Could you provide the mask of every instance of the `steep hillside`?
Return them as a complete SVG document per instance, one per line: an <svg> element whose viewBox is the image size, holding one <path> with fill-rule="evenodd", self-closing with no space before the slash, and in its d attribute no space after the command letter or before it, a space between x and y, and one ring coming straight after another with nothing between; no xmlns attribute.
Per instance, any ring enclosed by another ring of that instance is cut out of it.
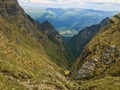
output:
<svg viewBox="0 0 120 90"><path fill-rule="evenodd" d="M40 31L48 38L46 38L41 42L44 47L44 48L46 52L51 58L52 60L53 58L53 61L57 63L57 65L61 66L65 68L69 68L71 64L70 63L70 57L69 52L68 52L66 47L65 46L65 45L60 35L51 24L47 21L43 22L42 24L40 24L39 28L40 26Z"/></svg>
<svg viewBox="0 0 120 90"><path fill-rule="evenodd" d="M94 25L87 27L82 30L76 35L73 37L68 41L68 45L70 49L71 50L73 55L75 58L79 56L83 50L86 44L89 43L89 42L92 38L94 36L99 32L100 28L104 26L106 23L108 19L107 17L105 20L104 18L104 20L99 23L101 24Z"/></svg>
<svg viewBox="0 0 120 90"><path fill-rule="evenodd" d="M82 53L78 59L71 72L71 77L75 78L76 79L82 79L95 78L107 76L120 76L120 64L119 66L120 60L120 14L118 14L108 20L106 24L106 25L101 28L99 33L87 44Z"/></svg>
<svg viewBox="0 0 120 90"><path fill-rule="evenodd" d="M36 39L39 43L41 43L44 48L47 53L55 62L63 67L63 66L67 67L67 65L65 65L67 61L67 54L65 50L64 43L60 35L59 34L49 22L44 22L41 24L40 24L33 20L30 16L26 15L22 9L18 6L17 6L13 3L10 1L6 1L9 2L9 6L5 1L3 1L6 6L4 4L2 8L1 6L1 10L4 10L2 11L1 12L1 16L2 16L8 20L6 21L12 24L16 25L16 27L21 28L23 29L23 33L26 34L31 34L32 37ZM3 7L7 8L5 11ZM15 39L17 37L16 35ZM35 29L37 30L34 30Z"/></svg>
<svg viewBox="0 0 120 90"><path fill-rule="evenodd" d="M35 90L33 89L43 90L47 89L52 90L69 90L69 88L73 89L74 88L73 83L66 79L61 73L63 73L63 69L61 67L65 68L67 67L66 62L66 54L64 54L65 50L63 43L63 42L60 36L49 22L45 22L41 24L40 24L33 20L30 16L26 15L22 8L18 5L17 0L0 0L0 90L28 90Z"/></svg>

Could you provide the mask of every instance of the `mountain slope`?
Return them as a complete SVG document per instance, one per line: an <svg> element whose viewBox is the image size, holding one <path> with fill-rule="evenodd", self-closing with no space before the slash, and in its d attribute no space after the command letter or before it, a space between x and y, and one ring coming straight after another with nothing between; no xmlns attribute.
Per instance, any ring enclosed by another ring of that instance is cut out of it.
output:
<svg viewBox="0 0 120 90"><path fill-rule="evenodd" d="M73 37L68 41L68 45L70 49L71 50L73 55L75 58L79 56L83 50L86 44L89 43L89 42L92 38L94 36L99 32L100 28L104 26L106 23L108 19L108 18L105 19L100 22L100 24L93 25L85 28L78 33L78 34Z"/></svg>
<svg viewBox="0 0 120 90"><path fill-rule="evenodd" d="M3 1L4 3L3 7L6 7L6 10L2 11L1 16L3 12L5 15L2 17L6 16L4 17L9 19L8 22L12 24L14 24L17 26L15 27L23 28L23 33L27 33L31 34L31 36L37 39L39 43L40 42L46 50L46 48L49 48L50 57L55 60L58 61L58 65L60 63L62 63L61 66L63 63L63 66L68 67L65 65L67 61L66 60L67 55L66 54L65 49L63 45L63 42L61 37L56 31L52 25L48 22L49 23L44 22L43 24L40 24L33 20L32 18L25 14L21 8L17 6L13 3L9 1L8 0L9 4L9 5L5 3L7 2ZM52 41L48 39L50 38L48 37L53 37L52 36L54 36L53 38L55 39ZM3 8L1 7L1 9L5 9ZM61 53L59 54L55 54L57 53ZM50 55L52 54L55 56ZM7 16L8 14L9 18ZM36 30L33 29L37 28L36 29ZM48 32L46 33L43 32ZM15 38L17 38L16 36ZM54 41L54 43L52 42ZM5 5L7 6L4 6ZM43 28L44 27L46 28ZM59 52L58 51L59 49ZM58 59L60 60L57 60Z"/></svg>
<svg viewBox="0 0 120 90"><path fill-rule="evenodd" d="M65 67L63 68L68 68L70 65L70 60L69 62L70 59L69 54L65 47L64 43L60 35L51 24L47 21L44 22L40 24L40 29L43 34L47 36L47 39L46 37L43 43L43 41L41 42L44 47L46 52L51 58L55 62L60 66ZM45 40L48 39L48 41Z"/></svg>
<svg viewBox="0 0 120 90"><path fill-rule="evenodd" d="M64 53L65 47L61 44L63 43L61 38L59 34L57 33L49 22L45 22L42 24L40 24L33 20L30 16L26 15L22 8L18 5L17 0L0 0L0 89L10 90L14 89L15 90L19 90L23 89L24 90L37 89L39 90L44 89L57 90L61 89L65 90L69 90L69 88L73 89L72 85L73 83L68 80L61 74L63 71L62 67L66 68L67 67L66 62L66 57ZM52 56L45 52L49 52L47 51L48 49L51 54L56 54L56 55L57 56ZM54 40L52 39L47 38L50 37L54 38ZM63 63L63 65L59 64L61 65L58 66L59 63ZM57 59L58 57L62 57L63 58L59 58L59 61ZM61 54L57 54L59 52ZM57 60L58 61L58 62L56 65ZM64 54L64 56L61 55Z"/></svg>
<svg viewBox="0 0 120 90"><path fill-rule="evenodd" d="M86 46L83 51L71 72L71 77L75 78L76 79L83 79L99 77L110 76L120 76L120 72L119 68L120 68L119 64L120 62L120 14L118 14L108 20L106 25L101 28L99 33L94 37L92 39Z"/></svg>

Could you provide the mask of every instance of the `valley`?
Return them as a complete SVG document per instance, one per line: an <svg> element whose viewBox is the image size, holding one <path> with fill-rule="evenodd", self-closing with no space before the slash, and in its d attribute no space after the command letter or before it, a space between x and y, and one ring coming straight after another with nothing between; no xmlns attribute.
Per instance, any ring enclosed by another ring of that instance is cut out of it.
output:
<svg viewBox="0 0 120 90"><path fill-rule="evenodd" d="M23 7L25 10L27 14L28 14L35 19L40 22L49 21L56 29L62 36L64 36L68 37L73 36L78 33L78 32L86 27L91 26L91 25L100 23L102 20L108 17L112 16L116 13L118 12L116 11L105 11L89 9L75 8L64 9L62 8L34 8L28 7L23 6Z"/></svg>
<svg viewBox="0 0 120 90"><path fill-rule="evenodd" d="M58 9L48 8L45 10L41 10L42 15L35 8L31 13L28 9L32 8L23 9L19 4L17 0L0 0L0 90L119 90L120 88L120 64L119 66L120 60L120 14L115 11L114 12L108 11L109 12L104 11L88 9L75 9L71 8L65 10L60 8ZM61 15L61 22L55 18ZM56 26L56 24L62 24L63 26L60 25ZM43 20L39 19L41 15ZM50 22L50 18L54 23ZM55 13L57 16L54 16ZM61 30L58 28L62 28Z"/></svg>

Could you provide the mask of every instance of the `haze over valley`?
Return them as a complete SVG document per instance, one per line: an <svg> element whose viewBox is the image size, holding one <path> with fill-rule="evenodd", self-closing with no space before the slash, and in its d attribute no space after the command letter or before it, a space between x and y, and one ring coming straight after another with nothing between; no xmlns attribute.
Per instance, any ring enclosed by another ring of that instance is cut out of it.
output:
<svg viewBox="0 0 120 90"><path fill-rule="evenodd" d="M27 13L36 20L40 22L49 21L56 29L62 36L69 37L73 36L79 32L81 30L86 27L91 26L91 25L100 23L102 20L108 17L112 16L118 12L116 11L105 11L90 9L74 8L69 8L65 9L61 8L40 8L42 9L33 8L25 6L26 7L22 7L25 9L26 13Z"/></svg>

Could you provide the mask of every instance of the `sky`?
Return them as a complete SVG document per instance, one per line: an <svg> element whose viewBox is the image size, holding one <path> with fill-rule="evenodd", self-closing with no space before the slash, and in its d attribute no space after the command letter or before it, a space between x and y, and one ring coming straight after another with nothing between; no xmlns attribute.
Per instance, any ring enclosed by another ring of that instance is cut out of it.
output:
<svg viewBox="0 0 120 90"><path fill-rule="evenodd" d="M120 0L18 0L21 6L29 6L37 8L45 7L60 8L80 8L95 9L99 10L112 11L120 11Z"/></svg>

